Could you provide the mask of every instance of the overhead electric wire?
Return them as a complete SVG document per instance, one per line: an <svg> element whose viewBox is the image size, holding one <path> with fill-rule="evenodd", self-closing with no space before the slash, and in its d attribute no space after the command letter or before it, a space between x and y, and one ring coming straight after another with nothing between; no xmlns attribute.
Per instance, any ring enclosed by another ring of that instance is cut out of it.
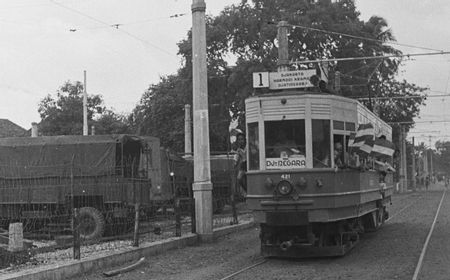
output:
<svg viewBox="0 0 450 280"><path fill-rule="evenodd" d="M291 64L307 64L312 63L327 62L338 61L336 62L343 61L368 60L373 59L399 58L406 57L422 56L437 55L446 55L450 54L450 51L439 51L441 52L417 53L410 54L392 55L371 56L359 57L338 58L322 59L311 60L297 61L290 61Z"/></svg>
<svg viewBox="0 0 450 280"><path fill-rule="evenodd" d="M93 17L78 10L64 5L53 0L49 0L56 5L73 12L77 14L90 19L101 24L108 26L117 30L139 41L163 52L173 57L178 57L169 52L162 48L158 47L158 46L147 41L129 32L110 24L106 22Z"/></svg>
<svg viewBox="0 0 450 280"><path fill-rule="evenodd" d="M165 19L170 19L180 17L186 15L186 13L183 14L179 13L181 14L174 14L169 16L154 18L141 20L139 21L120 23L110 24L102 26L89 27L79 28L73 28L69 30L71 31L88 30L102 29L109 28L113 27L113 28L117 29L120 27L131 25L140 24L150 22L157 21Z"/></svg>
<svg viewBox="0 0 450 280"><path fill-rule="evenodd" d="M408 47L420 49L427 50L442 52L444 50L439 50L431 48L411 45L399 43L394 41L385 41L377 39L359 36L344 33L326 30L317 28L309 27L298 25L288 24L291 26L313 31L331 34L336 35L343 36L351 38L369 41L372 41L386 44L390 44Z"/></svg>

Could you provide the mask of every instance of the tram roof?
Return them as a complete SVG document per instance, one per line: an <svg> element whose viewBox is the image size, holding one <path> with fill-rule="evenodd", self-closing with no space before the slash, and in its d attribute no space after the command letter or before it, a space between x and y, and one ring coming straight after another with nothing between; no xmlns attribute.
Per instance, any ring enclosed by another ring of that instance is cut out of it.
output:
<svg viewBox="0 0 450 280"><path fill-rule="evenodd" d="M322 119L329 111L330 117L332 111L331 107L337 108L341 113L354 120L356 124L372 123L376 128L379 134L385 134L390 140L392 133L392 128L385 122L356 99L333 94L294 90L285 90L285 91L265 93L250 97L246 100L247 120L256 121L258 112L257 107L261 106L265 107L264 113L266 120L276 118L276 115L283 114L284 118L289 118L289 114L294 118L306 114L306 111L297 104L288 105L290 100L315 100L320 101L315 103L324 103L320 105L316 104L311 104L311 112L312 116L318 116ZM288 101L285 106L285 103L273 102L276 100L285 99ZM285 107L282 113L280 110L281 106ZM264 106L260 104L261 99L263 102ZM267 99L267 104L263 101ZM334 117L331 119L339 119Z"/></svg>

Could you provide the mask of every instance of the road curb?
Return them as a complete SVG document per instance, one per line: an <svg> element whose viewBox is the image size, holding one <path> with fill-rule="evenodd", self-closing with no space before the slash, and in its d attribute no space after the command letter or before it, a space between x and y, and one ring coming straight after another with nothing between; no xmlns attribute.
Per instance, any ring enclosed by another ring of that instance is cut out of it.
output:
<svg viewBox="0 0 450 280"><path fill-rule="evenodd" d="M128 248L119 252L111 253L100 256L90 257L85 258L79 261L72 260L65 264L61 265L50 265L41 267L12 273L8 275L0 275L0 279L10 280L14 279L19 280L31 279L36 280L53 280L65 279L76 276L89 273L101 268L117 266L140 258L144 256L150 256L159 254L168 250L199 244L199 239L197 234L189 234L184 236L156 242L137 248ZM232 225L213 230L213 235L214 239L235 232L255 226L253 222L246 222L236 225Z"/></svg>

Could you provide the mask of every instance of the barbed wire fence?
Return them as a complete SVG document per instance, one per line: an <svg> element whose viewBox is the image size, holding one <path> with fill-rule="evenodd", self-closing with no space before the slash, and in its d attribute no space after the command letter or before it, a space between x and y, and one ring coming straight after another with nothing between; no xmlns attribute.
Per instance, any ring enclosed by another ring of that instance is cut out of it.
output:
<svg viewBox="0 0 450 280"><path fill-rule="evenodd" d="M0 167L0 273L7 273L12 270L44 264L57 263L138 247L169 238L195 233L195 204L192 191L192 162L187 158L167 154L161 153L164 159L159 178L151 177L151 172L143 172L137 167L139 163L132 161L123 161L123 166L115 165L101 173L91 172L96 166L76 166L73 161L61 165L43 166L35 163L25 164L12 163ZM213 152L211 156L211 178L213 186L213 227L217 228L251 220L252 216L245 206L245 200L236 188L236 175L233 163L233 155L227 152Z"/></svg>

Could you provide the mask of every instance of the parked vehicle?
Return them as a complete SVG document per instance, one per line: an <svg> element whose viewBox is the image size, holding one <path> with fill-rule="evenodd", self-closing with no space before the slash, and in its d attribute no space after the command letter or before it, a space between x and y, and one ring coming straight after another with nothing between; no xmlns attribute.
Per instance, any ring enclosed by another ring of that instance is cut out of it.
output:
<svg viewBox="0 0 450 280"><path fill-rule="evenodd" d="M139 204L143 215L152 215L160 209L170 207L176 197L192 197L193 168L191 162L162 147L158 138L147 136L123 135L93 135L91 136L55 136L8 138L0 139L0 221L5 228L12 221L22 221L35 229L55 226L71 228L72 211L77 208L80 222L79 230L83 239L95 239L103 236L108 228L128 228L134 220L135 205ZM225 202L216 197L215 209L222 210ZM218 184L213 192L223 196L223 191L218 191ZM225 181L223 187L229 190L231 186Z"/></svg>

